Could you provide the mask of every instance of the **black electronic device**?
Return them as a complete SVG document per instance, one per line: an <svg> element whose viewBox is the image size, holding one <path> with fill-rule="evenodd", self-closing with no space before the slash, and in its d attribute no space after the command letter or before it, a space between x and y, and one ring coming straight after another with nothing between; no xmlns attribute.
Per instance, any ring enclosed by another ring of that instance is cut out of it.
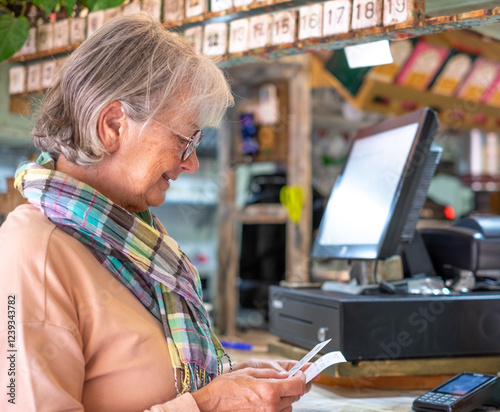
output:
<svg viewBox="0 0 500 412"><path fill-rule="evenodd" d="M416 399L413 404L413 409L417 411L426 412L438 411L461 412L469 412L483 406L489 406L496 407L500 406L499 380L498 376L486 374L465 372L457 375L451 379Z"/></svg>
<svg viewBox="0 0 500 412"><path fill-rule="evenodd" d="M354 138L345 163L332 191L312 251L312 257L363 260L384 259L396 254L405 254L403 247L412 242L420 214L427 195L427 191L443 150L433 142L438 123L436 113L428 108L404 115L389 119L358 131ZM417 256L409 259L409 263L416 262L417 268L408 268L411 275L423 272L418 266L426 258L429 263L427 267L433 268L428 257ZM418 253L425 252L425 248L419 247ZM407 250L414 255L415 248Z"/></svg>

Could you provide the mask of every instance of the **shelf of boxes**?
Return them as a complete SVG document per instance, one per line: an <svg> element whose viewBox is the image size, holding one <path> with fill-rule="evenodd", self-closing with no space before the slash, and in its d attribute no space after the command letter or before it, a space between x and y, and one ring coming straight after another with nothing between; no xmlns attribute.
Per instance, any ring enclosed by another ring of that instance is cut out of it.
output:
<svg viewBox="0 0 500 412"><path fill-rule="evenodd" d="M133 2L117 8L92 12L84 17L78 17L47 23L31 29L29 39L21 50L11 60L9 93L15 97L22 98L29 94L43 92L48 86L65 56L103 24L118 14L146 10L161 19L166 28L181 31L197 51L217 58L221 66L231 66L318 50L342 48L349 45L384 39L399 40L436 32L473 27L500 21L500 7L443 17L425 18L424 0L332 0L324 2L313 0L252 0L213 0L210 6L203 0L163 0L145 0L141 3Z"/></svg>

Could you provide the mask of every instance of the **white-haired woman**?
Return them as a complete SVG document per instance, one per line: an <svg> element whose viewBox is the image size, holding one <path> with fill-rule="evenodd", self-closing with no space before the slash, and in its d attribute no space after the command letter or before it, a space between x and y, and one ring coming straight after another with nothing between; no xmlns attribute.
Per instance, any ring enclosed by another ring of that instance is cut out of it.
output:
<svg viewBox="0 0 500 412"><path fill-rule="evenodd" d="M151 17L141 14L118 17L99 30L70 55L45 97L33 134L35 145L43 152L37 161L21 165L16 174L16 186L28 201L11 213L0 229L0 289L4 295L0 311L4 320L0 333L4 367L0 383L9 395L3 409L27 412L84 411L291 411L291 404L309 389L302 372L289 379L286 372L295 362L245 362L234 366L234 372L222 373L223 348L212 332L201 299L200 281L196 269L147 208L163 204L166 190L181 173L195 172L199 166L195 151L205 126L216 126L233 100L224 75L209 58L195 54L180 36L170 33Z"/></svg>

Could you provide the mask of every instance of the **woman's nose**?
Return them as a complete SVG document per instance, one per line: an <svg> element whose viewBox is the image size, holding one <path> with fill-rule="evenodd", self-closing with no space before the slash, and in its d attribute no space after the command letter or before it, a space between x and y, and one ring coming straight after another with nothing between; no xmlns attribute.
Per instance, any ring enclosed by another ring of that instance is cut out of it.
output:
<svg viewBox="0 0 500 412"><path fill-rule="evenodd" d="M181 168L184 173L192 173L197 171L199 167L199 161L196 154L196 151L193 151L189 157L185 160L181 162Z"/></svg>

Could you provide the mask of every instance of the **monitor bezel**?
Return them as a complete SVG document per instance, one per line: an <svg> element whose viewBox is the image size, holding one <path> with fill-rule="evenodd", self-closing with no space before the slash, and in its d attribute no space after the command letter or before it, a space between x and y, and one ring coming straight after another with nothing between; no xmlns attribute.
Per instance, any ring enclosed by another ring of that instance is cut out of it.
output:
<svg viewBox="0 0 500 412"><path fill-rule="evenodd" d="M384 259L398 253L401 246L401 235L404 225L405 218L408 214L412 206L412 202L408 200L415 192L419 185L425 165L425 161L430 150L437 127L437 115L433 110L427 108L388 119L376 124L358 130L352 140L344 163L329 197L328 202L341 183L354 145L357 140L369 138L380 133L412 124L417 123L418 127L406 162L397 187L395 195L392 201L387 220L384 225L380 242L376 244L334 245L327 245L318 243L325 228L324 224L325 218L321 221L312 251L311 256L319 258L354 259L363 260Z"/></svg>

